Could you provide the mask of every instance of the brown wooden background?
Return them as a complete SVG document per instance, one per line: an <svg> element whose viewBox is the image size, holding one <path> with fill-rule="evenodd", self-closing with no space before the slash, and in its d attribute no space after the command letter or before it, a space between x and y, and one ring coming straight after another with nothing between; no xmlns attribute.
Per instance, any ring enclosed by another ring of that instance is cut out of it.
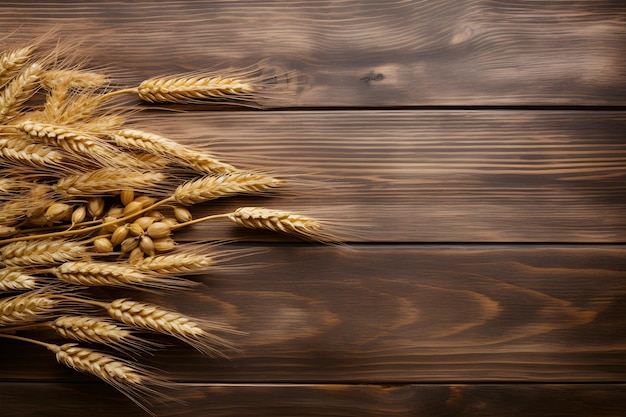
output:
<svg viewBox="0 0 626 417"><path fill-rule="evenodd" d="M238 206L243 202L321 214L350 227L349 246L322 246L275 240L271 236L238 232L226 224L197 226L181 238L242 239L240 245L268 250L250 261L266 263L254 271L207 276L202 290L157 300L194 315L225 319L251 334L237 340L246 354L227 360L210 360L178 346L147 360L184 384L179 394L187 406L154 407L158 416L617 416L626 413L626 58L626 3L620 0L554 1L423 0L409 1L188 1L0 2L0 35L12 43L54 30L64 39L74 39L95 66L105 66L131 83L151 76L223 65L242 67L265 59L277 68L298 73L282 95L267 98L265 111L203 107L187 113L155 112L161 133L190 143L209 142L225 160L275 172L297 184L269 199L229 199L206 210ZM46 350L2 340L0 368L0 416L122 416L143 414L134 404L104 384L61 367Z"/></svg>

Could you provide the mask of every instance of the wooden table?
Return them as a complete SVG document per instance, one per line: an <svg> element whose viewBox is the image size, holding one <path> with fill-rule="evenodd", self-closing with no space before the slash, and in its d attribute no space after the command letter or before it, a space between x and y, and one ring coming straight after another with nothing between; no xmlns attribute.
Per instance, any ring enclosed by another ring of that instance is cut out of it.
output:
<svg viewBox="0 0 626 417"><path fill-rule="evenodd" d="M289 178L291 185L269 198L223 200L216 207L235 207L244 203L321 214L350 231L343 245L318 245L235 231L228 225L199 225L180 238L241 239L240 245L266 250L250 259L258 269L206 276L201 290L160 299L190 314L223 318L250 334L237 340L245 354L227 360L206 358L178 345L145 360L184 385L177 394L187 405L154 406L158 416L466 416L616 416L626 413L626 113L626 2L608 0L558 1L419 0L415 1L221 1L49 2L0 2L0 32L7 43L31 39L54 29L61 39L73 41L93 66L105 66L130 84L152 76L222 66L244 67L262 61L290 77L282 91L264 100L265 110L203 106L187 112L154 111L160 132L189 143L207 143L226 160ZM143 411L107 385L59 366L45 349L3 339L0 366L0 415L5 416L141 416Z"/></svg>

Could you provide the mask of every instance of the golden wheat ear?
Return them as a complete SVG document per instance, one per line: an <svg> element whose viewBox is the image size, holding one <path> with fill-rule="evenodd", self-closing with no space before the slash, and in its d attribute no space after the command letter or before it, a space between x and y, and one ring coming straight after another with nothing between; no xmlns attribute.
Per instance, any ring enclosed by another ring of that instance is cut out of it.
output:
<svg viewBox="0 0 626 417"><path fill-rule="evenodd" d="M102 352L83 347L75 343L68 343L61 345L45 344L55 354L58 362L77 371L97 377L115 388L125 395L148 413L155 416L150 410L151 400L158 400L162 402L175 401L158 390L175 388L175 384L164 379L149 369L140 366L130 361Z"/></svg>
<svg viewBox="0 0 626 417"><path fill-rule="evenodd" d="M209 321L196 319L174 311L168 310L156 305L127 299L117 299L106 305L106 310L111 317L131 327L168 335L183 341L205 355L212 356L226 356L226 351L237 351L234 345L225 339L215 334L216 332L234 334L242 334L225 324Z"/></svg>
<svg viewBox="0 0 626 417"><path fill-rule="evenodd" d="M102 344L122 352L131 354L150 351L162 347L162 345L137 336L131 329L116 322L108 318L89 316L63 315L48 323L48 325L64 338L80 342L84 342Z"/></svg>

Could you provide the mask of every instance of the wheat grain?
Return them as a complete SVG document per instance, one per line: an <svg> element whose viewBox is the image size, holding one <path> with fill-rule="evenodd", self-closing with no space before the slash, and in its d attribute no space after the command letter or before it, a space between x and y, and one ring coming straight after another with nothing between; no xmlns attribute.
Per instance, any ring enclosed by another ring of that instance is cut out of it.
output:
<svg viewBox="0 0 626 417"><path fill-rule="evenodd" d="M175 200L182 204L189 205L195 204L228 195L247 193L257 193L266 191L283 183L283 181L270 176L255 173L239 172L219 176L206 176L186 182L177 187L173 196Z"/></svg>
<svg viewBox="0 0 626 417"><path fill-rule="evenodd" d="M49 238L40 240L28 241L20 241L7 244L0 248L0 261L7 266L37 266L77 260L85 256L87 249L84 245L77 241L65 239L55 239Z"/></svg>
<svg viewBox="0 0 626 417"><path fill-rule="evenodd" d="M19 72L27 63L34 49L33 45L26 47L4 52L0 57L0 88L4 87L6 83L16 76Z"/></svg>
<svg viewBox="0 0 626 417"><path fill-rule="evenodd" d="M161 274L181 275L186 274L192 274L204 271L209 267L215 264L215 260L211 256L203 254L181 253L175 254L151 256L133 261L132 264L137 270L144 271L149 271Z"/></svg>
<svg viewBox="0 0 626 417"><path fill-rule="evenodd" d="M88 286L107 286L170 289L176 289L189 287L195 285L193 282L175 277L167 277L152 273L141 271L129 265L120 265L109 262L81 261L76 261L72 262L66 262L52 269L52 273L60 280L70 284Z"/></svg>
<svg viewBox="0 0 626 417"><path fill-rule="evenodd" d="M72 174L59 179L54 188L70 195L94 195L119 194L121 189L138 189L155 188L165 180L165 175L157 172L139 172L134 170L119 168L109 167L77 174Z"/></svg>
<svg viewBox="0 0 626 417"><path fill-rule="evenodd" d="M53 292L40 290L36 290L16 295L8 298L0 299L0 327L4 326L28 323L40 321L48 319L52 314L59 311L60 299L55 297Z"/></svg>
<svg viewBox="0 0 626 417"><path fill-rule="evenodd" d="M247 97L255 91L253 85L245 81L217 76L189 75L175 75L175 76L151 78L142 82L137 89L137 93L142 100L149 102L192 103L213 99L236 98L239 96Z"/></svg>
<svg viewBox="0 0 626 417"><path fill-rule="evenodd" d="M20 114L21 107L35 92L39 84L40 77L43 72L42 66L38 63L34 63L27 66L0 91L0 122L4 122Z"/></svg>
<svg viewBox="0 0 626 417"><path fill-rule="evenodd" d="M170 388L173 384L131 362L112 355L100 352L71 343L60 345L47 344L48 349L55 353L58 362L77 371L92 375L111 385L149 413L153 415L148 408L147 398L164 399L171 399L158 392L152 387L163 388Z"/></svg>
<svg viewBox="0 0 626 417"><path fill-rule="evenodd" d="M132 327L151 331L172 336L190 345L202 353L210 356L223 355L223 349L234 349L231 343L211 332L218 331L232 333L236 333L234 330L224 324L194 319L177 312L164 309L156 305L141 302L127 299L118 299L111 302L107 307L108 314L113 318Z"/></svg>
<svg viewBox="0 0 626 417"><path fill-rule="evenodd" d="M159 156L168 158L178 163L192 168L200 172L211 173L226 173L235 171L237 169L231 165L221 162L211 155L188 148L178 143L159 135L138 130L130 129L123 129L113 135L113 139L118 146L129 149L138 149Z"/></svg>
<svg viewBox="0 0 626 417"><path fill-rule="evenodd" d="M28 274L28 271L18 267L8 267L0 269L0 291L26 290L39 288L38 278Z"/></svg>
<svg viewBox="0 0 626 417"><path fill-rule="evenodd" d="M275 231L298 235L310 238L321 237L320 230L322 226L320 222L312 218L285 211L270 209L259 207L241 207L227 217L236 224L249 228Z"/></svg>

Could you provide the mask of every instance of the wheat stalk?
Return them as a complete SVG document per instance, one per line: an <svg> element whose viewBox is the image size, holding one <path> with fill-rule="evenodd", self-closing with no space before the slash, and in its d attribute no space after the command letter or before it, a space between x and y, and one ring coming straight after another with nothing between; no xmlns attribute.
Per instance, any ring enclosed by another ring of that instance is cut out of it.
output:
<svg viewBox="0 0 626 417"><path fill-rule="evenodd" d="M185 205L192 205L221 197L227 195L246 193L257 193L266 191L283 183L283 181L270 176L255 173L241 172L235 172L229 174L218 176L206 176L186 182L177 187L173 196L176 201Z"/></svg>
<svg viewBox="0 0 626 417"><path fill-rule="evenodd" d="M82 261L74 261L72 262L66 262L52 269L51 272L60 280L69 284L91 286L143 287L165 289L173 289L189 287L196 284L195 283L175 277L167 277L145 271L141 271L129 265L120 265L108 262Z"/></svg>
<svg viewBox="0 0 626 417"><path fill-rule="evenodd" d="M81 259L85 256L87 249L84 245L77 241L62 239L51 239L46 239L31 241L21 241L10 243L0 247L0 262L7 266L36 266L53 264Z"/></svg>
<svg viewBox="0 0 626 417"><path fill-rule="evenodd" d="M113 139L117 145L123 148L141 150L159 156L168 158L183 165L188 166L200 172L213 173L226 173L236 171L235 167L219 161L210 155L190 149L178 143L156 134L133 129L123 129L113 135Z"/></svg>

